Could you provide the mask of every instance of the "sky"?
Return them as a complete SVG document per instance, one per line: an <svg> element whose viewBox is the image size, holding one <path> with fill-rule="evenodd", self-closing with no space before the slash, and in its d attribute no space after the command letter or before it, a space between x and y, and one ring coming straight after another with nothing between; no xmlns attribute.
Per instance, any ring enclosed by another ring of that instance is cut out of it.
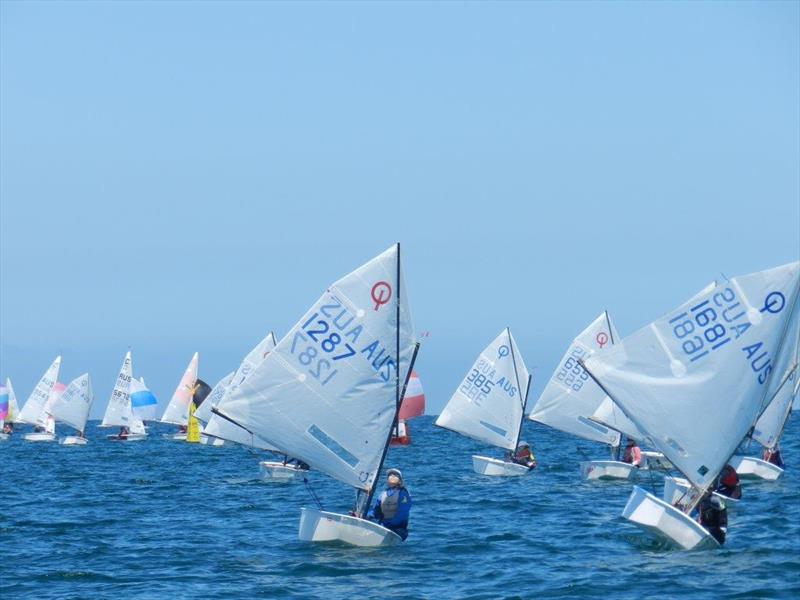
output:
<svg viewBox="0 0 800 600"><path fill-rule="evenodd" d="M268 331L285 334L330 284L399 240L416 329L427 333L417 363L431 415L440 411L482 348L509 325L533 374L532 399L538 396L570 341L604 309L624 337L682 303L711 280L781 265L800 258L800 2L335 3L225 2L20 2L0 1L0 377L10 376L23 402L56 354L63 354L61 381L90 372L96 397L91 416L101 417L126 350L132 349L134 374L145 378L164 408L194 351L200 352L200 377L212 384L229 372Z"/></svg>

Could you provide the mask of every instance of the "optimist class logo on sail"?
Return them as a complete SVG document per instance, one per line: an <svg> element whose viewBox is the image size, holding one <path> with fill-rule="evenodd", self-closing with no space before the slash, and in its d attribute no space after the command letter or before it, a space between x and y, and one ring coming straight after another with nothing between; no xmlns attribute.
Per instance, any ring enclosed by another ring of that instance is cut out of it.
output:
<svg viewBox="0 0 800 600"><path fill-rule="evenodd" d="M368 365L376 372L383 382L387 383L394 380L397 367L391 350L385 347L379 339L364 339L365 327L360 321L364 316L364 310L359 310L357 314L353 314L339 297L329 292L327 296L321 300L310 315L294 332L290 349L290 354L295 357L303 372L307 372L323 386L334 380L339 371L340 360L366 360ZM392 298L392 290L388 283L381 281L371 287L370 298L374 303L373 307L376 312Z"/></svg>

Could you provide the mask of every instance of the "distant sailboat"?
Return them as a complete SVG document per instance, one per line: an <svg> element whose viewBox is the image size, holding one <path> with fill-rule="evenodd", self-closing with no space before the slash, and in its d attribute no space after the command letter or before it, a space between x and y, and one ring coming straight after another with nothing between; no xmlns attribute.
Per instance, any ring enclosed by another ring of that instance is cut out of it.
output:
<svg viewBox="0 0 800 600"><path fill-rule="evenodd" d="M51 394L56 385L62 357L58 356L53 362L37 384L16 419L17 423L26 423L34 426L37 430L22 437L27 441L39 441L50 442L55 441L55 423L45 410L46 405L54 399Z"/></svg>
<svg viewBox="0 0 800 600"><path fill-rule="evenodd" d="M9 433L5 431L6 427L5 422L9 414L9 391L7 386L0 386L0 441L7 441L9 438Z"/></svg>
<svg viewBox="0 0 800 600"><path fill-rule="evenodd" d="M91 382L88 374L84 374L72 381L53 403L48 411L54 420L72 427L76 430L77 435L66 436L61 441L61 445L85 445L87 441L85 435L85 427L93 399Z"/></svg>
<svg viewBox="0 0 800 600"><path fill-rule="evenodd" d="M708 530L689 515L711 487L755 420L769 390L774 372L773 363L781 354L791 317L797 306L800 262L733 278L706 294L691 300L606 350L588 357L583 366L590 374L684 476L693 488L676 507L636 486L621 515L666 544L687 549L719 546L722 530Z"/></svg>
<svg viewBox="0 0 800 600"><path fill-rule="evenodd" d="M598 351L612 346L621 339L605 310L572 341L566 353L562 358L547 385L530 411L530 419L583 439L604 443L610 447L611 457L607 460L592 460L579 463L581 476L586 479L629 479L639 471L634 465L620 461L618 457L621 440L620 431L606 426L591 418L604 401L606 394L589 377L579 363Z"/></svg>
<svg viewBox="0 0 800 600"><path fill-rule="evenodd" d="M141 441L146 438L146 431L142 420L135 416L133 412L130 397L130 391L132 376L132 365L131 352L127 351L119 372L100 427L106 428L111 427L120 427L119 433L107 435L106 439L110 441L123 442Z"/></svg>
<svg viewBox="0 0 800 600"><path fill-rule="evenodd" d="M193 390L197 379L198 367L198 353L196 352L193 356L178 385L161 419L162 423L174 424L179 426L179 431L171 434L164 434L165 438L178 441L185 441L189 417L189 411Z"/></svg>
<svg viewBox="0 0 800 600"><path fill-rule="evenodd" d="M506 328L483 350L435 422L437 426L454 431L478 441L504 449L513 457L518 449L531 378L510 330ZM473 470L478 474L496 476L518 476L527 474L530 470L527 466L511 461L473 455Z"/></svg>
<svg viewBox="0 0 800 600"><path fill-rule="evenodd" d="M259 436L282 451L360 492L352 515L305 508L301 511L299 539L316 542L338 540L358 546L380 546L402 541L399 535L366 518L402 399L403 390L412 367L417 348L402 276L399 243L331 285L320 298L243 383L218 405L215 412Z"/></svg>
<svg viewBox="0 0 800 600"><path fill-rule="evenodd" d="M796 311L788 332L784 351L774 364L775 375L773 375L774 390L769 394L767 406L759 416L752 429L750 437L764 448L764 456L768 457L779 451L779 442L787 421L791 413L793 401L800 378L798 363L800 348L800 311ZM735 469L740 477L774 481L783 474L783 468L774 462L750 456L736 455L729 462Z"/></svg>
<svg viewBox="0 0 800 600"><path fill-rule="evenodd" d="M153 421L157 419L158 402L156 398L146 385L143 378L132 378L129 387L129 393L132 413L134 417L138 418L141 422Z"/></svg>
<svg viewBox="0 0 800 600"><path fill-rule="evenodd" d="M400 408L397 425L393 432L390 444L392 446L408 445L410 442L410 435L407 421L413 418L424 414L425 410L425 397L423 388L420 380L416 373L412 371L408 384L407 390Z"/></svg>
<svg viewBox="0 0 800 600"><path fill-rule="evenodd" d="M0 427L2 427L2 432L0 432L0 441L7 441L13 433L14 426L19 416L20 411L16 400L16 396L10 378L6 378L5 391L7 398L7 413Z"/></svg>
<svg viewBox="0 0 800 600"><path fill-rule="evenodd" d="M186 438L186 443L200 443L200 423L194 415L197 408L201 406L209 395L212 390L210 386L202 380L197 378L192 391L192 401L190 402Z"/></svg>

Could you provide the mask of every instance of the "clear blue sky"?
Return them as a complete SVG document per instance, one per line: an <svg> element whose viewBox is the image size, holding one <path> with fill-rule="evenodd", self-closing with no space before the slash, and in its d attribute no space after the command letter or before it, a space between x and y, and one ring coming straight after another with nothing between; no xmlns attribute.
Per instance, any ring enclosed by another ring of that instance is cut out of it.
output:
<svg viewBox="0 0 800 600"><path fill-rule="evenodd" d="M797 260L800 250L800 6L797 2L490 3L0 2L0 376L10 375L23 402L56 353L63 353L62 381L90 371L96 395L93 417L102 414L125 350L132 346L135 374L144 376L164 406L194 350L200 352L200 376L212 383L227 372L271 328L281 337L331 282L399 240L403 245L407 283L418 330L431 332L417 362L432 413L439 412L478 351L509 324L534 375L532 393L538 395L570 340L604 308L625 336L687 298L720 273L743 273Z"/></svg>

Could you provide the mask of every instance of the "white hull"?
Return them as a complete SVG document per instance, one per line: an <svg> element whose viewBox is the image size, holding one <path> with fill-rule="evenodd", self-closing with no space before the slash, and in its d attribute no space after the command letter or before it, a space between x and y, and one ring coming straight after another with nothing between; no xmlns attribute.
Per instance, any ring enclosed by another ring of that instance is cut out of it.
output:
<svg viewBox="0 0 800 600"><path fill-rule="evenodd" d="M282 462L262 461L259 465L261 477L264 481L273 482L281 482L288 481L303 477L303 475L309 471L300 469L295 465L284 465Z"/></svg>
<svg viewBox="0 0 800 600"><path fill-rule="evenodd" d="M89 442L86 438L77 436L67 436L62 438L60 442L61 445L85 445Z"/></svg>
<svg viewBox="0 0 800 600"><path fill-rule="evenodd" d="M635 485L633 491L623 511L622 516L659 540L673 547L688 550L720 547L718 543L708 531L688 515Z"/></svg>
<svg viewBox="0 0 800 600"><path fill-rule="evenodd" d="M524 476L531 470L522 465L493 458L474 455L472 457L474 472L481 475L492 476Z"/></svg>
<svg viewBox="0 0 800 600"><path fill-rule="evenodd" d="M641 453L645 466L642 468L653 469L657 469L670 470L674 468L672 464L661 452L653 451L642 451Z"/></svg>
<svg viewBox="0 0 800 600"><path fill-rule="evenodd" d="M737 472L740 478L749 479L754 479L758 478L770 481L777 480L783 473L783 469L773 464L758 458L746 456L735 456L730 459L729 463Z"/></svg>
<svg viewBox="0 0 800 600"><path fill-rule="evenodd" d="M0 442L7 441L10 439L10 435L6 433L0 433Z"/></svg>
<svg viewBox="0 0 800 600"><path fill-rule="evenodd" d="M162 438L174 441L186 441L187 434L185 433L178 433L162 434Z"/></svg>
<svg viewBox="0 0 800 600"><path fill-rule="evenodd" d="M639 469L630 464L619 461L607 460L598 460L594 461L581 462L580 465L581 478L589 480L614 479L628 480L634 478Z"/></svg>
<svg viewBox="0 0 800 600"><path fill-rule="evenodd" d="M400 536L376 523L356 517L312 509L302 508L300 520L298 538L303 541L320 542L339 541L356 546L372 547L393 545L401 541Z"/></svg>
<svg viewBox="0 0 800 600"><path fill-rule="evenodd" d="M140 441L144 440L147 436L146 434L129 434L125 437L121 437L116 434L111 435L107 435L106 438L108 441L121 442L133 442Z"/></svg>
<svg viewBox="0 0 800 600"><path fill-rule="evenodd" d="M662 499L669 504L674 506L678 503L685 505L693 501L696 496L697 492L685 478L667 476L664 479L664 487ZM714 491L713 495L718 497L723 501L726 508L731 509L735 508L739 503L741 499L734 499Z"/></svg>
<svg viewBox="0 0 800 600"><path fill-rule="evenodd" d="M23 440L31 442L52 442L56 441L56 437L54 433L38 432L31 432L33 433L28 433L23 436Z"/></svg>
<svg viewBox="0 0 800 600"><path fill-rule="evenodd" d="M222 446L225 444L225 440L221 438L214 437L201 434L200 443L204 445L215 446Z"/></svg>

